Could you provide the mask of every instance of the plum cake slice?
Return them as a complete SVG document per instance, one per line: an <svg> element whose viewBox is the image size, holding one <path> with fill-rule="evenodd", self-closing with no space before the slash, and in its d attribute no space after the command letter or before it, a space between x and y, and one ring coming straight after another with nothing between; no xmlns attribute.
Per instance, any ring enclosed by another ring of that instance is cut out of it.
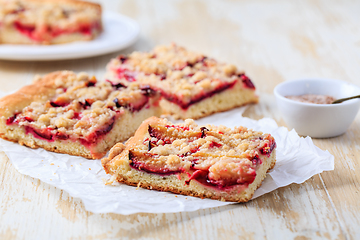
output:
<svg viewBox="0 0 360 240"><path fill-rule="evenodd" d="M170 114L177 118L185 119L190 118L197 119L211 114L217 112L224 111L250 103L258 103L258 98L255 92L255 87L251 80L246 76L244 72L238 70L234 65L221 63L202 54L196 53L174 44L166 46L159 46L150 52L135 52L127 56L120 56L116 59L112 59L108 64L106 77L110 80L115 79L125 84L136 81L149 85L154 90L160 93L162 97L160 103L163 113Z"/></svg>
<svg viewBox="0 0 360 240"><path fill-rule="evenodd" d="M75 0L0 0L0 43L19 44L55 44L71 42L81 40L91 40L98 36L102 31L101 6L97 4L83 1Z"/></svg>
<svg viewBox="0 0 360 240"><path fill-rule="evenodd" d="M199 126L191 119L187 119L183 124L174 124L165 119L160 119L152 116L141 124L134 137L130 138L126 144L118 143L111 149L108 157L101 160L106 173L113 175L109 182L117 181L135 186L203 198L208 198L226 201L243 202L250 200L254 192L261 184L266 175L267 171L275 165L275 152L276 144L274 138L269 134L265 134L242 127L236 127L232 129L222 126L215 126L211 125Z"/></svg>
<svg viewBox="0 0 360 240"><path fill-rule="evenodd" d="M97 81L95 77L90 77L84 73L75 74L69 71L59 71L47 75L37 80L33 84L25 86L15 93L4 97L0 101L0 138L16 142L34 148L41 147L47 150L95 159L103 157L110 148L118 142L124 141L132 136L143 120L151 116L156 116L160 114L159 99L149 88L139 86L135 83L127 86L107 81Z"/></svg>

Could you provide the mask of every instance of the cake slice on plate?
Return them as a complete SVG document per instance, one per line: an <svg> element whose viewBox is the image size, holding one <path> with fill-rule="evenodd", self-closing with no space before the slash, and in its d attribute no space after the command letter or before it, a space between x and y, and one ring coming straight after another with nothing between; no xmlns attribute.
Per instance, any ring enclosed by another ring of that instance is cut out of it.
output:
<svg viewBox="0 0 360 240"><path fill-rule="evenodd" d="M166 46L159 46L150 52L135 52L127 56L120 56L110 61L107 67L107 71L106 78L110 80L116 80L126 84L136 81L149 86L154 90L160 93L162 97L160 104L163 113L169 114L175 117L184 119L189 118L197 119L211 114L217 112L224 111L250 103L258 103L258 98L255 92L255 87L250 79L246 76L244 72L240 71L233 65L220 63L213 59L201 54L187 50L174 44Z"/></svg>
<svg viewBox="0 0 360 240"><path fill-rule="evenodd" d="M245 202L250 200L254 192L261 184L266 175L267 171L275 165L275 152L276 144L274 138L269 134L265 134L242 127L232 129L222 126L198 126L191 118L180 124L174 124L165 119L151 117L141 124L134 137L129 139L126 145L119 143L112 148L107 158L101 160L106 173L113 175L110 182L116 181L135 186L197 197L239 202Z"/></svg>
<svg viewBox="0 0 360 240"><path fill-rule="evenodd" d="M0 43L17 44L54 44L65 43L82 40L91 40L98 36L102 31L101 8L99 4L76 0L0 0Z"/></svg>
<svg viewBox="0 0 360 240"><path fill-rule="evenodd" d="M118 83L106 81L100 82L84 73L75 74L69 71L59 71L47 75L39 79L32 84L22 88L17 92L0 99L0 138L16 142L34 148L41 147L47 150L61 153L65 153L94 159L103 157L110 148L118 142L124 141L132 136L143 120L151 116L156 116L160 114L159 101L155 93L148 88L142 87L135 83L127 86Z"/></svg>

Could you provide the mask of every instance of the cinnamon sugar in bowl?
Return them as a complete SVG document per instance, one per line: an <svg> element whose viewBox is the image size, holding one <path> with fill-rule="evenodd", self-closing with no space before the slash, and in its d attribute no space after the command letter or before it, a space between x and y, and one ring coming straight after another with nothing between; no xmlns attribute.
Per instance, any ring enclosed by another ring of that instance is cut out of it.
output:
<svg viewBox="0 0 360 240"><path fill-rule="evenodd" d="M275 87L274 92L278 108L285 122L290 129L293 128L301 135L317 138L324 138L333 137L344 134L355 118L360 107L360 99L354 99L338 104L329 104L332 99L336 99L348 97L360 94L360 87L343 81L330 79L300 79L283 82Z"/></svg>

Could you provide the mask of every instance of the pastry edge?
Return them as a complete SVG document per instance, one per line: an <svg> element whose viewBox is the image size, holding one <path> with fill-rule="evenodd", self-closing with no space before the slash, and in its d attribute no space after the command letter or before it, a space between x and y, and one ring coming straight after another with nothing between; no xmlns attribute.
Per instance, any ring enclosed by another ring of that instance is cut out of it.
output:
<svg viewBox="0 0 360 240"><path fill-rule="evenodd" d="M176 119L182 119L184 120L188 118L197 119L211 115L215 113L227 111L232 109L250 104L258 103L259 99L254 90L241 87L242 83L238 82L235 86L231 88L218 93L214 95L189 106L187 109L183 109L178 105L169 101L164 98L161 99L160 104L163 110L163 114L167 114L170 115Z"/></svg>
<svg viewBox="0 0 360 240"><path fill-rule="evenodd" d="M234 202L247 202L251 199L254 194L255 190L259 188L266 176L267 172L273 168L276 162L275 153L276 155L276 150L274 150L266 163L262 164L258 171L257 170L257 175L253 183L249 184L245 191L241 191L242 186L240 184L239 187L235 186L230 192L218 190L209 191L209 188L204 187L199 183L193 180L190 182L189 186L184 186L190 189L182 189L171 187L166 186L168 182L175 181L180 181L184 184L185 180L178 180L178 175L164 176L159 176L152 174L147 173L132 169L130 171L138 172L142 174L136 179L134 178L127 178L117 177L116 179L118 182L147 189L173 193L178 194L195 197L203 198L207 198L215 200ZM143 181L144 176L156 176L157 181L164 183L162 186L157 186ZM185 179L186 173L181 173L181 179ZM230 195L234 192L240 191L241 192L234 196ZM202 193L197 192L200 190Z"/></svg>
<svg viewBox="0 0 360 240"><path fill-rule="evenodd" d="M178 174L163 176L156 174L151 174L131 168L129 164L129 149L142 142L144 134L148 131L148 125L156 124L159 118L151 117L142 123L136 132L134 137L130 138L126 144L118 143L110 150L108 157L102 159L101 162L106 173L112 175L112 177L108 183L111 184L114 180L128 185L140 187L148 189L156 190L197 197L202 198L208 198L216 200L236 202L246 202L251 199L256 189L260 187L266 176L266 173L274 167L276 162L276 149L273 150L269 156L264 155L262 159L263 163L256 172L255 180L243 191L241 191L242 185L237 185L228 192L228 191L215 190L211 191L212 187L207 187L193 180L187 186L191 189L183 190L166 186L168 182L174 181L179 183L183 186L188 178L185 172L180 174L181 180L178 179ZM144 182L144 177L154 177L159 182L161 186L157 186L153 184ZM121 166L123 166L125 172L131 176L135 174L136 178L128 177L122 177L118 175L121 170ZM228 195L241 190L240 196L235 196ZM204 192L202 194L197 192L197 188Z"/></svg>

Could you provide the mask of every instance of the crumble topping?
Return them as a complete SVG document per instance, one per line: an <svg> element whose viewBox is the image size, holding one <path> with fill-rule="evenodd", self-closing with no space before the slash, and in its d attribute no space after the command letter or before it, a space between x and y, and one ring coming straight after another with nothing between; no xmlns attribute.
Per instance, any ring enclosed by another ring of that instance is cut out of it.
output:
<svg viewBox="0 0 360 240"><path fill-rule="evenodd" d="M147 92L139 88L138 84L134 83L126 87L117 88L112 82L97 82L95 77L90 78L89 76L83 73L77 75L73 73L69 73L66 79L58 78L55 82L56 88L55 95L48 99L41 101L35 101L7 120L8 125L16 123L24 127L27 132L35 133L39 136L48 140L53 140L50 135L59 136L55 134L61 133L60 139L74 139L83 138L89 141L95 141L94 132L98 134L105 133L110 130L114 121L126 111L137 111L148 104L149 97Z"/></svg>
<svg viewBox="0 0 360 240"><path fill-rule="evenodd" d="M101 10L100 6L94 4L74 1L75 2L60 1L37 1L15 0L0 0L0 27L13 27L33 40L41 42L42 41L50 41L50 39L64 33L73 33L78 32L87 35L91 35L93 31L101 31Z"/></svg>
<svg viewBox="0 0 360 240"><path fill-rule="evenodd" d="M250 183L255 179L256 171L262 163L262 158L269 156L276 146L274 138L269 134L265 134L242 127L236 127L232 129L222 126L217 127L212 125L199 126L192 120L188 119L182 124L178 124L174 125L165 119L161 119L158 124L149 124L148 129L148 134L144 135L142 142L143 143L129 149L130 166L137 169L158 174L174 174L180 172L184 172L189 174L189 181L205 175L207 180L213 184L221 186L228 186L236 184Z"/></svg>
<svg viewBox="0 0 360 240"><path fill-rule="evenodd" d="M180 101L184 105L189 104L195 99L212 93L218 91L231 87L238 82L243 82L243 86L251 89L255 88L248 77L242 72L237 69L234 65L219 63L215 60L204 55L195 52L189 51L182 47L173 44L168 46L159 46L150 52L135 52L127 56L120 56L109 63L108 69L111 73L111 78L121 80L124 84L128 84L129 82L138 81L144 84L149 84L153 89L161 92L164 97L171 101Z"/></svg>

